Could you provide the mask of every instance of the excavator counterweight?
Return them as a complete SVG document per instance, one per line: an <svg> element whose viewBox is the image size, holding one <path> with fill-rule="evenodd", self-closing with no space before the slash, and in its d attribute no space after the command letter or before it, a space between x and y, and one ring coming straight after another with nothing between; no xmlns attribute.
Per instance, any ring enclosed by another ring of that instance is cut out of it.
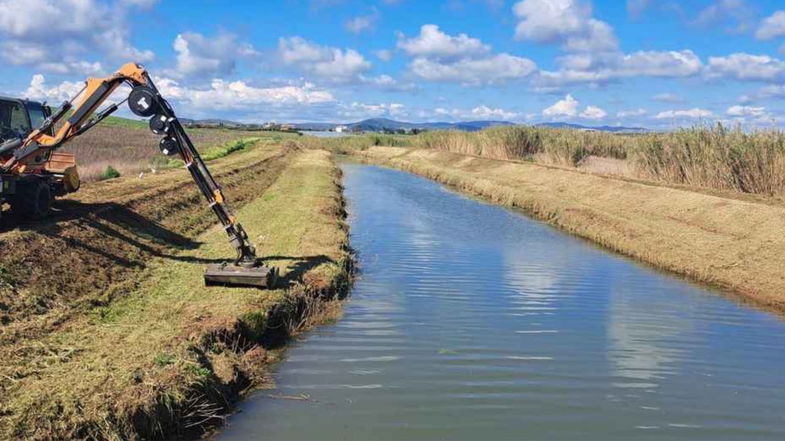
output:
<svg viewBox="0 0 785 441"><path fill-rule="evenodd" d="M232 262L208 266L204 276L206 285L249 286L267 288L274 286L277 276L277 269L265 266L257 256L245 230L230 212L220 186L215 180L185 131L168 101L162 97L146 70L136 63L127 63L111 76L103 78L90 78L86 81L85 88L73 99L64 103L59 110L47 118L39 128L32 131L25 139L12 139L0 144L0 175L37 177L46 171L35 169L42 156L50 157L52 152L73 138L80 135L99 123L118 109L118 104L112 104L100 111L98 109L120 85L127 84L132 88L127 100L130 109L135 115L149 119L150 130L161 137L159 146L163 155L178 155L219 221L237 252L237 258Z"/></svg>

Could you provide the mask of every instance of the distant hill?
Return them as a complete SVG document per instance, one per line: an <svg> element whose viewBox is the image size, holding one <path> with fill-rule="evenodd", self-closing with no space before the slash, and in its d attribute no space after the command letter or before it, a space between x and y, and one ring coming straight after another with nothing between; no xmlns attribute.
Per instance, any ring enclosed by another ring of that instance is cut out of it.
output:
<svg viewBox="0 0 785 441"><path fill-rule="evenodd" d="M536 124L537 127L542 127L566 129L585 130L591 130L616 133L644 133L649 131L648 129L637 127L611 126L587 126L579 124L566 123L562 122L549 122L545 123Z"/></svg>
<svg viewBox="0 0 785 441"><path fill-rule="evenodd" d="M374 118L357 122L340 124L336 123L297 123L292 125L299 130L328 130L340 125L344 126L352 130L368 131L373 132L388 130L410 130L414 129L427 130L454 130L475 131L494 126L509 125L513 125L513 123L504 121L474 121L453 123L445 122L411 123L382 118Z"/></svg>
<svg viewBox="0 0 785 441"><path fill-rule="evenodd" d="M490 127L516 125L508 121L481 120L451 123L447 122L437 122L415 123L398 121L384 118L374 118L352 123L297 123L292 125L299 130L330 130L340 125L354 131L379 132L386 130L410 130L414 129L425 130L449 130L478 131ZM539 124L535 126L581 130L592 130L617 133L640 133L647 132L647 129L638 127L606 126L589 126L559 122L548 122Z"/></svg>

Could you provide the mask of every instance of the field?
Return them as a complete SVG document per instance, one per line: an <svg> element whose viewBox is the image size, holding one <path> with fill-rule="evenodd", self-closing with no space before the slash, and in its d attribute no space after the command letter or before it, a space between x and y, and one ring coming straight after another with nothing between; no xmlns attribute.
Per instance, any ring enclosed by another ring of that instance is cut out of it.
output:
<svg viewBox="0 0 785 441"><path fill-rule="evenodd" d="M161 439L200 431L220 421L243 391L267 383L267 367L278 358L278 348L291 335L320 317L328 317L336 311L332 300L346 291L351 264L338 171L326 150L305 150L272 141L260 142L212 162L210 166L262 256L271 256L266 263L279 267L284 278L274 291L203 287L202 275L204 264L233 258L234 253L186 172L178 168L140 177L132 176L89 184L70 198L57 201L55 217L43 223L16 225L5 219L0 231L0 376L0 439Z"/></svg>
<svg viewBox="0 0 785 441"><path fill-rule="evenodd" d="M154 173L170 166L169 158L161 154L158 145L160 138L149 131L146 123L128 119L111 117L68 144L63 150L77 154L80 175L83 181L88 182L98 181L110 166L122 176L137 176L143 173ZM258 140L275 143L288 138L297 138L295 134L285 133L220 129L189 129L188 133L195 145L204 155L213 150L224 148L241 140Z"/></svg>

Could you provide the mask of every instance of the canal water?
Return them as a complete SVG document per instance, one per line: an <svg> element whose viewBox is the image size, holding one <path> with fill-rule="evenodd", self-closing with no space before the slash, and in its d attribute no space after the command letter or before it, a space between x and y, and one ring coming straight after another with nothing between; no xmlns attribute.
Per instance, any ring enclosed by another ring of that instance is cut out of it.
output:
<svg viewBox="0 0 785 441"><path fill-rule="evenodd" d="M275 374L277 390L260 392L242 404L218 438L224 440L497 440L550 439L614 440L652 439L661 440L785 439L785 322L773 315L743 307L715 293L607 252L512 211L463 197L433 182L406 173L373 166L346 164L344 168L353 246L358 251L361 272L340 322L318 329L293 346Z"/></svg>

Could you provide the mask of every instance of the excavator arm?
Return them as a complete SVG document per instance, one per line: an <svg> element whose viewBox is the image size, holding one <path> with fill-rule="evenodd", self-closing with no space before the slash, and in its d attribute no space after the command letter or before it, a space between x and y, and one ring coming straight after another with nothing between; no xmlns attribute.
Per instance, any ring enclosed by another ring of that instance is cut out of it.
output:
<svg viewBox="0 0 785 441"><path fill-rule="evenodd" d="M161 136L160 149L165 155L179 155L196 184L220 222L237 252L235 262L208 266L204 281L209 284L268 287L273 284L277 275L275 269L262 265L243 227L230 212L220 186L215 180L185 131L168 101L162 97L144 67L135 63L127 63L112 75L104 78L88 78L84 88L74 99L66 102L38 128L25 138L8 141L0 145L0 158L9 158L0 165L1 173L23 174L29 163L42 154L60 147L73 138L82 134L116 111L123 102L112 104L102 110L97 111L121 85L126 84L132 88L126 100L131 111L139 117L149 118L150 129L156 134Z"/></svg>

